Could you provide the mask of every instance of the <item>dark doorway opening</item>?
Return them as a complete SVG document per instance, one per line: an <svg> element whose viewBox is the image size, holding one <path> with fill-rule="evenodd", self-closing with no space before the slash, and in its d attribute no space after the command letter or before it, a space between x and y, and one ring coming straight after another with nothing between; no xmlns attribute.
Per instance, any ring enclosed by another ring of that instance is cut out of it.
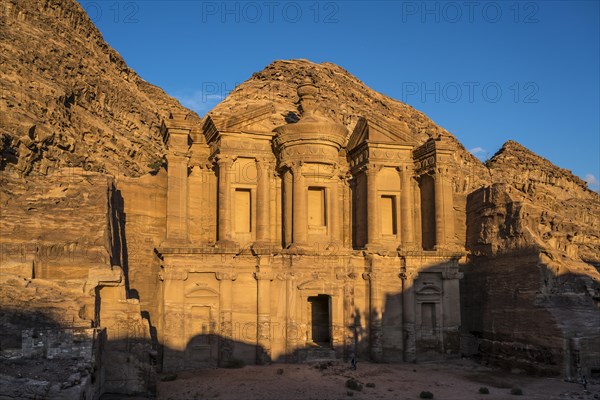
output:
<svg viewBox="0 0 600 400"><path fill-rule="evenodd" d="M331 342L331 306L330 308L331 298L327 295L320 295L316 296L308 297L308 300L311 306L311 316L312 322L311 326L312 330L312 341L320 345L330 346Z"/></svg>
<svg viewBox="0 0 600 400"><path fill-rule="evenodd" d="M422 241L422 246L423 250L432 250L435 248L436 240L436 228L435 205L435 185L434 178L429 175L423 175L420 179L419 183L421 199L421 219Z"/></svg>

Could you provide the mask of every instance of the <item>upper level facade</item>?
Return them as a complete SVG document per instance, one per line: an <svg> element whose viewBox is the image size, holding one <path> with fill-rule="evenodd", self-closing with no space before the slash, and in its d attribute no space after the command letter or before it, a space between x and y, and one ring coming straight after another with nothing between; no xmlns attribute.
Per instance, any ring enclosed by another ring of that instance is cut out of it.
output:
<svg viewBox="0 0 600 400"><path fill-rule="evenodd" d="M246 112L228 116L207 116L202 126L191 125L184 114L174 114L164 123L163 132L168 145L167 233L163 248L210 248L214 251L247 248L257 252L286 250L320 252L363 250L368 252L395 251L403 252L438 251L461 252L454 228L456 218L453 197L453 148L445 136L433 137L423 143L415 142L407 125L400 121L389 121L374 115L362 116L351 132L343 125L324 116L318 108L319 88L307 77L297 89L299 100L299 118L289 118L290 122L273 130L264 122L275 112L272 104L250 107Z"/></svg>

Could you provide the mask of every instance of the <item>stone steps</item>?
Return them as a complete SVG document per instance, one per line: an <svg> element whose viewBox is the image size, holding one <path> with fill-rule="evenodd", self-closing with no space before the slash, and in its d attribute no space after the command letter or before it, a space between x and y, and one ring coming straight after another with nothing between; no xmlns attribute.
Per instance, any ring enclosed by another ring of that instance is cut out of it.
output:
<svg viewBox="0 0 600 400"><path fill-rule="evenodd" d="M337 357L336 353L333 349L324 347L316 347L314 348L310 348L305 350L305 355L304 362L330 361L336 361Z"/></svg>

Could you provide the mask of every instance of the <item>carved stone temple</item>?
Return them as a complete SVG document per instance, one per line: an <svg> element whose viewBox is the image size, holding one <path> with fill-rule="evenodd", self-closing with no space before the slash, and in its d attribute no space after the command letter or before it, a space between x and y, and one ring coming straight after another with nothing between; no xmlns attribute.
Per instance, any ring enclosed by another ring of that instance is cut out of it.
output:
<svg viewBox="0 0 600 400"><path fill-rule="evenodd" d="M308 77L298 86L299 113L287 116L288 123L273 130L261 122L275 111L271 104L256 106L243 113L206 117L201 127L191 122L185 114L173 112L162 128L168 145L166 199L166 238L154 251L162 262L157 293L161 321L154 321L163 345L163 370L170 371L208 365L225 365L232 360L259 363L327 358L346 358L353 354L376 361L408 361L425 360L459 353L460 306L458 261L464 254L454 232L456 221L453 194L452 148L442 134L417 146L406 125L364 114L352 132L319 112L319 89Z"/></svg>

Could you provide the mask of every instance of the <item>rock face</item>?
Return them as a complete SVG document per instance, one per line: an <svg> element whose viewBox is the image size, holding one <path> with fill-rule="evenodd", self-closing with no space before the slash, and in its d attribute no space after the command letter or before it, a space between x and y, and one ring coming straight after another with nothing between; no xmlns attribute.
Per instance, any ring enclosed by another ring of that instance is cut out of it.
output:
<svg viewBox="0 0 600 400"><path fill-rule="evenodd" d="M171 111L183 109L178 102L165 94L162 90L146 82L127 66L120 56L104 42L100 33L76 1L5 0L0 15L2 26L0 49L2 58L0 111L3 115L0 130L0 164L4 168L11 164L21 174L50 173L61 167L81 167L88 171L105 172L114 175L138 176L158 168L165 150L160 133L160 122Z"/></svg>
<svg viewBox="0 0 600 400"><path fill-rule="evenodd" d="M118 54L106 44L77 1L6 1L2 8L0 97L0 257L0 349L3 359L33 368L60 349L78 349L65 334L77 329L99 332L86 343L102 353L101 361L88 357L80 361L92 376L98 366L96 387L82 374L78 387L70 377L28 376L30 396L67 397L77 390L93 399L103 392L136 393L151 390L155 364L173 369L206 364L206 360L264 362L275 358L296 359L347 354L354 345L359 355L377 360L418 360L458 350L460 319L464 353L475 354L488 362L535 373L594 376L600 372L599 297L600 229L598 196L578 178L509 140L486 165L468 153L455 137L413 108L375 92L337 65L300 60L276 61L242 84L202 120L130 70ZM64 344L60 346L31 339L34 326ZM305 348L308 339L331 343L333 348ZM4 376L14 397L21 378ZM327 310L336 325L328 332ZM462 272L459 309L458 264Z"/></svg>
<svg viewBox="0 0 600 400"><path fill-rule="evenodd" d="M600 293L600 275L598 271L600 251L600 227L598 194L589 190L581 179L541 158L517 143L509 141L487 162L494 184L470 194L468 200L467 248L470 252L470 263L464 266L465 278L462 283L463 329L479 337L481 357L493 363L545 374L564 374L570 377L597 375L600 340L598 336Z"/></svg>
<svg viewBox="0 0 600 400"><path fill-rule="evenodd" d="M540 247L565 253L571 258L600 266L600 227L598 194L589 190L584 182L569 171L556 166L513 141L509 141L488 161L493 183L504 183L512 198L511 203L521 203L523 207L534 208L527 216L527 225L532 235L531 240L535 240ZM504 250L510 250L508 243L504 242L501 246Z"/></svg>

